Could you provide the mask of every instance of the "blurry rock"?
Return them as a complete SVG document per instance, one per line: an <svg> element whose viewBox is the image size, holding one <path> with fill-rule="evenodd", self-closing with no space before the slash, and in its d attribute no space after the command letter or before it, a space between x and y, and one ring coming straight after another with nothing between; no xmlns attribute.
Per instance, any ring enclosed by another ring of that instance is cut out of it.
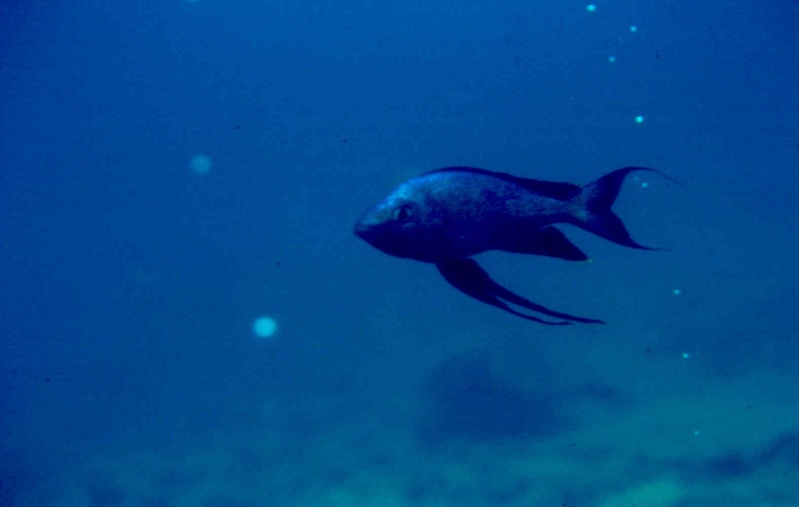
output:
<svg viewBox="0 0 799 507"><path fill-rule="evenodd" d="M189 467L176 467L172 466L158 471L154 471L153 480L159 491L171 493L179 493L187 490L201 483L206 479L207 474L204 469L196 469Z"/></svg>
<svg viewBox="0 0 799 507"><path fill-rule="evenodd" d="M123 506L126 502L126 493L123 487L122 487L109 477L98 473L89 478L85 488L90 507L112 507Z"/></svg>
<svg viewBox="0 0 799 507"><path fill-rule="evenodd" d="M261 506L257 506L253 503L227 498L222 497L218 497L204 502L203 507L263 507Z"/></svg>
<svg viewBox="0 0 799 507"><path fill-rule="evenodd" d="M535 438L550 435L564 425L553 402L553 396L532 393L501 377L492 368L490 356L482 351L463 354L449 359L434 369L422 386L421 395L422 399L419 430L422 443L426 445L437 445L454 438L485 440L516 438Z"/></svg>
<svg viewBox="0 0 799 507"><path fill-rule="evenodd" d="M679 505L689 505L683 503L687 494L685 487L674 479L666 478L664 479L638 485L607 498L598 504L599 507L675 507Z"/></svg>
<svg viewBox="0 0 799 507"><path fill-rule="evenodd" d="M777 461L783 461L795 466L799 466L799 432L789 432L780 436L771 444L764 449L760 456L758 461L763 464L768 464Z"/></svg>
<svg viewBox="0 0 799 507"><path fill-rule="evenodd" d="M733 478L741 477L747 475L753 471L755 467L751 460L746 457L742 454L738 452L730 452L717 458L710 460L706 468L714 477Z"/></svg>
<svg viewBox="0 0 799 507"><path fill-rule="evenodd" d="M174 505L164 498L154 496L150 496L145 498L139 503L139 507L171 507Z"/></svg>

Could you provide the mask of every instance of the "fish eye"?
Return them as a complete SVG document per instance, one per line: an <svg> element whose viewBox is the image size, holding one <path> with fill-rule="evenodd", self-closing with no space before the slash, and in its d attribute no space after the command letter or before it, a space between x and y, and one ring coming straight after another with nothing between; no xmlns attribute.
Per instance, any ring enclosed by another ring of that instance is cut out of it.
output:
<svg viewBox="0 0 799 507"><path fill-rule="evenodd" d="M394 211L394 219L403 222L407 221L413 214L411 206L408 204L404 204L397 207Z"/></svg>

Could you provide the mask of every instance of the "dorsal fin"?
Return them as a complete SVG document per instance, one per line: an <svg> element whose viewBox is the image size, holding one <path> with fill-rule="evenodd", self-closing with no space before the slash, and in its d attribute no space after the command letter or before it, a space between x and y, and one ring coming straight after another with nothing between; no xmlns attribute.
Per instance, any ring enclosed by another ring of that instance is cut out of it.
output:
<svg viewBox="0 0 799 507"><path fill-rule="evenodd" d="M464 172L483 175L503 180L520 186L536 194L559 200L567 200L578 194L582 190L580 186L570 183L552 182L520 177L478 168L458 166L453 166L430 171L424 174L430 174L440 172Z"/></svg>

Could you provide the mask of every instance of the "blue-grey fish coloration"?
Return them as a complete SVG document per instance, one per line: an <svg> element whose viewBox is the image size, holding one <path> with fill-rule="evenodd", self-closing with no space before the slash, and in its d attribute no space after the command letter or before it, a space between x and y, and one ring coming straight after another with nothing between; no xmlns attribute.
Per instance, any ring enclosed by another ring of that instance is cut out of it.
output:
<svg viewBox="0 0 799 507"><path fill-rule="evenodd" d="M355 234L376 248L391 255L435 264L446 280L457 289L478 300L529 320L552 325L563 325L575 322L599 324L603 321L570 315L545 308L514 293L495 282L470 256L492 250L540 255L575 261L587 260L587 256L552 225L561 223L572 224L618 244L634 248L652 250L635 242L611 207L627 174L638 171L661 172L654 169L639 167L628 167L616 170L585 186L536 180L469 167L449 167L426 173L402 183L394 192L364 213L355 226ZM513 309L508 303L560 320L547 320Z"/></svg>

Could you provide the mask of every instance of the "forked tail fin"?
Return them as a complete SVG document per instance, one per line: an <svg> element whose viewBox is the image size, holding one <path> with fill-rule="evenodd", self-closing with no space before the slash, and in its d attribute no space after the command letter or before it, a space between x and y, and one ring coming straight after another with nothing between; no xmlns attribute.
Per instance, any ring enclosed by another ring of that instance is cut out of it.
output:
<svg viewBox="0 0 799 507"><path fill-rule="evenodd" d="M582 191L573 199L580 203L581 207L577 212L576 225L586 230L615 243L633 248L649 250L663 250L659 248L653 248L644 246L636 242L631 238L622 221L611 209L617 197L623 182L627 175L633 172L644 171L656 173L681 186L684 185L665 174L655 169L640 167L626 167L614 171L582 187Z"/></svg>

